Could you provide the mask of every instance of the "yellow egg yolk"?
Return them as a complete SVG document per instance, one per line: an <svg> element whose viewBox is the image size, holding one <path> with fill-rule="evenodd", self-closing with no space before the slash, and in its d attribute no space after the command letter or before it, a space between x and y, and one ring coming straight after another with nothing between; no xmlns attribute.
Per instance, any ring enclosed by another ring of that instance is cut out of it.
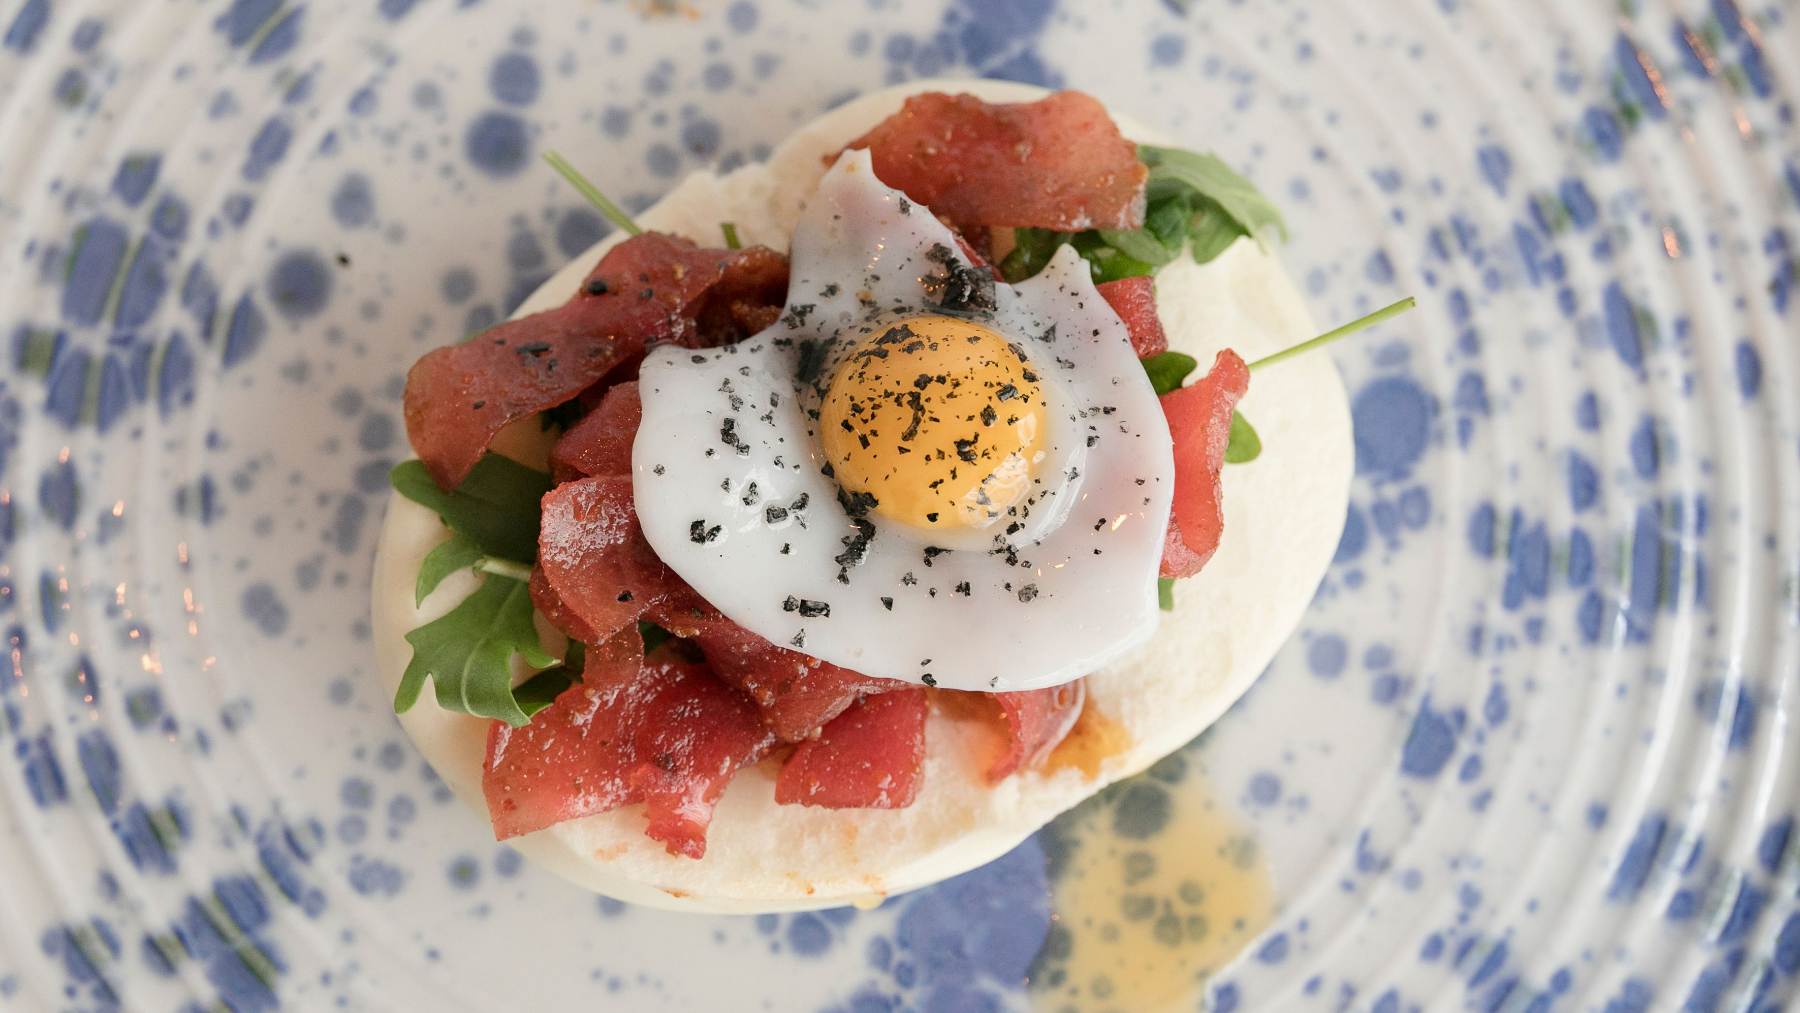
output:
<svg viewBox="0 0 1800 1013"><path fill-rule="evenodd" d="M826 393L820 416L822 446L839 483L849 492L873 497L873 510L884 517L925 529L982 529L1028 496L1037 466L1045 457L1046 408L1042 384L1020 346L980 323L948 316L927 315L904 319L871 336L839 367Z"/></svg>

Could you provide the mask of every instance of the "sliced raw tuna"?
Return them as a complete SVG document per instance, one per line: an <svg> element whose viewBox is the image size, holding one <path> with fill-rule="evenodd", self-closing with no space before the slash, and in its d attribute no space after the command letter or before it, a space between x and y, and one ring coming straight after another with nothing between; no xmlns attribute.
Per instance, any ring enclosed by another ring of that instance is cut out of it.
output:
<svg viewBox="0 0 1800 1013"><path fill-rule="evenodd" d="M647 232L614 246L602 259L573 298L561 307L498 325L467 342L437 349L420 358L409 373L404 400L407 431L415 451L444 489L458 487L500 429L512 421L566 403L656 342L707 344L740 336L759 308L779 307L785 297L787 265L783 256L760 246L738 251L700 249L685 239Z"/></svg>
<svg viewBox="0 0 1800 1013"><path fill-rule="evenodd" d="M987 771L989 780L997 782L1022 769L1028 769L1041 763L1068 734L1078 718L1085 700L1085 679L1048 689L988 695L997 706L1007 733L1006 746Z"/></svg>
<svg viewBox="0 0 1800 1013"><path fill-rule="evenodd" d="M685 661L673 650L661 650L645 660L634 630L589 653L582 679L520 729L495 721L489 734L482 784L497 838L503 840L635 802L646 804L647 833L674 853L698 859L704 855L706 830L718 798L735 772L760 758L774 743L747 699L712 676L702 665Z"/></svg>
<svg viewBox="0 0 1800 1013"><path fill-rule="evenodd" d="M727 618L694 595L685 602L654 607L649 618L678 635L697 642L710 667L724 681L742 690L756 703L770 729L783 741L803 741L865 696L912 685L893 680L871 678L776 645Z"/></svg>
<svg viewBox="0 0 1800 1013"><path fill-rule="evenodd" d="M918 797L925 750L924 736L928 702L923 689L908 689L866 697L825 725L817 738L800 743L781 769L775 791L776 802L831 808L905 808Z"/></svg>
<svg viewBox="0 0 1800 1013"><path fill-rule="evenodd" d="M543 497L539 537L539 563L545 588L533 597L543 614L567 633L589 644L604 640L635 623L647 610L686 588L660 560L642 535L636 516L629 475L607 475L562 483ZM541 606L553 601L556 611Z"/></svg>
<svg viewBox="0 0 1800 1013"><path fill-rule="evenodd" d="M585 644L598 644L606 639L565 605L550 583L542 565L533 566L528 587L534 609L555 627L572 639Z"/></svg>
<svg viewBox="0 0 1800 1013"><path fill-rule="evenodd" d="M554 480L560 483L581 477L630 474L632 447L642 416L642 408L637 381L617 383L608 388L599 404L562 435L552 447L550 465Z"/></svg>
<svg viewBox="0 0 1800 1013"><path fill-rule="evenodd" d="M1138 276L1120 279L1098 285L1097 290L1126 325L1134 351L1140 359L1148 358L1168 351L1168 342L1157 311L1154 282L1150 276Z"/></svg>
<svg viewBox="0 0 1800 1013"><path fill-rule="evenodd" d="M1133 143L1123 137L1100 102L1081 92L1063 91L1026 104L991 104L966 94L925 93L908 98L902 109L847 147L869 149L877 178L930 208L940 219L973 236L985 227L1034 227L1066 231L1100 228L1130 229L1142 225L1146 172Z"/></svg>
<svg viewBox="0 0 1800 1013"><path fill-rule="evenodd" d="M1173 439L1175 468L1172 514L1161 569L1162 576L1178 578L1196 575L1217 549L1224 525L1220 474L1229 442L1232 412L1247 390L1250 377L1246 363L1230 349L1220 351L1210 372L1198 382L1163 395L1161 401Z"/></svg>

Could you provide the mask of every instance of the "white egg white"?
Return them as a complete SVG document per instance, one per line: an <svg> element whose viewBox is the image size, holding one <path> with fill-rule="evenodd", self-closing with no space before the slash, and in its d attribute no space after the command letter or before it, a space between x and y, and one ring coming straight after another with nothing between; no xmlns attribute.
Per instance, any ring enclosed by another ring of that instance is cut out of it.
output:
<svg viewBox="0 0 1800 1013"><path fill-rule="evenodd" d="M1201 576L1179 583L1174 612L1161 614L1152 639L1088 676L1090 705L1120 734L1123 745L1090 771L1071 766L1025 771L991 787L981 774L999 741L988 723L936 710L929 719L923 788L915 805L903 810L829 810L774 804L775 765L770 761L737 775L720 801L702 861L676 857L646 836L637 805L565 823L512 841L529 859L580 886L629 902L697 912L769 912L871 902L953 876L999 856L1058 814L1110 783L1138 772L1203 731L1247 689L1297 624L1335 550L1345 515L1353 458L1347 397L1329 355L1313 355L1257 375L1242 408L1258 427L1265 449L1254 464L1227 468L1224 477L1226 527L1221 547ZM990 101L1031 101L1045 93L1031 86L989 81L921 81L865 96L832 111L792 135L767 162L720 177L697 173L639 219L644 226L714 243L722 220L735 222L744 241L787 249L803 203L821 179L826 159L920 91L968 92ZM1158 274L1159 309L1173 347L1208 362L1222 346L1254 359L1317 333L1302 300L1274 257L1248 241L1203 267L1182 257ZM471 589L473 577L458 574L415 608L411 589L421 560L446 534L434 514L398 496L391 498L376 563L372 608L378 671L391 693L411 656L405 632L449 610ZM440 710L428 694L399 721L428 761L486 823L481 774L487 722ZM521 307L520 315L560 304L614 239L577 258ZM533 423L509 430L495 448L529 462L543 460L545 439ZM1128 137L1158 142L1156 135L1118 116Z"/></svg>

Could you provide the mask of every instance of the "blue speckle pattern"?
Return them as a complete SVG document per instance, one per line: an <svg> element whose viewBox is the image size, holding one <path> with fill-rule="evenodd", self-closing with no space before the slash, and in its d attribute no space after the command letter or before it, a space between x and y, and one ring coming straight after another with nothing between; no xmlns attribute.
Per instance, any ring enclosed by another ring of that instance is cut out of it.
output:
<svg viewBox="0 0 1800 1013"><path fill-rule="evenodd" d="M1025 0L539 4L220 0L155 11L24 0L0 12L0 142L37 156L0 181L0 308L0 824L11 932L0 958L0 1007L101 1009L536 1007L999 1011L1061 1001L1048 984L1076 974L1084 932L1134 916L1177 925L1170 939L1218 938L1174 918L1194 897L1121 893L1115 910L1072 910L1086 834L1117 844L1123 879L1148 875L1155 844L1180 840L1195 799L1244 828L1232 855L1258 854L1271 903L1225 955L1180 979L1169 1005L1204 1009L1785 1010L1800 1002L1800 399L1800 152L1792 4L1681 0L1562 5L1400 0L1376 15L1355 5ZM1319 320L1340 321L1414 293L1422 309L1334 350L1352 400L1356 478L1335 559L1297 633L1250 694L1192 747L1080 809L988 867L871 910L721 919L661 914L574 892L498 844L402 739L372 672L366 590L388 468L407 451L398 403L406 369L422 350L484 328L611 227L538 164L559 148L632 209L646 206L692 170L755 163L795 125L865 89L937 73L1086 88L1192 146L1216 150L1282 202L1294 234L1281 253Z"/></svg>

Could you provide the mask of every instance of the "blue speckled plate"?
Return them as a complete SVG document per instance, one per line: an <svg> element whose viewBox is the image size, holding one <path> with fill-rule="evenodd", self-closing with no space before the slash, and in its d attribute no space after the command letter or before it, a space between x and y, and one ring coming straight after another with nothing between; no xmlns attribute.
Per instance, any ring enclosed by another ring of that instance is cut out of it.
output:
<svg viewBox="0 0 1800 1013"><path fill-rule="evenodd" d="M8 644L0 719L0 1007L313 1008L925 1009L1784 1009L1800 999L1800 494L1800 142L1795 4L1394 0L1388 4L823 0L568 2L11 0L0 17L0 624ZM552 142L640 207L692 168L749 161L834 100L887 81L948 72L1078 86L1243 166L1290 211L1289 262L1322 319L1344 319L1414 291L1426 309L1337 354L1354 394L1358 478L1339 554L1299 634L1252 693L1195 746L1083 807L993 866L872 911L707 919L634 910L573 892L494 843L405 744L371 673L366 591L386 469L405 450L398 415L402 371L421 350L492 322L606 226L535 159Z"/></svg>

